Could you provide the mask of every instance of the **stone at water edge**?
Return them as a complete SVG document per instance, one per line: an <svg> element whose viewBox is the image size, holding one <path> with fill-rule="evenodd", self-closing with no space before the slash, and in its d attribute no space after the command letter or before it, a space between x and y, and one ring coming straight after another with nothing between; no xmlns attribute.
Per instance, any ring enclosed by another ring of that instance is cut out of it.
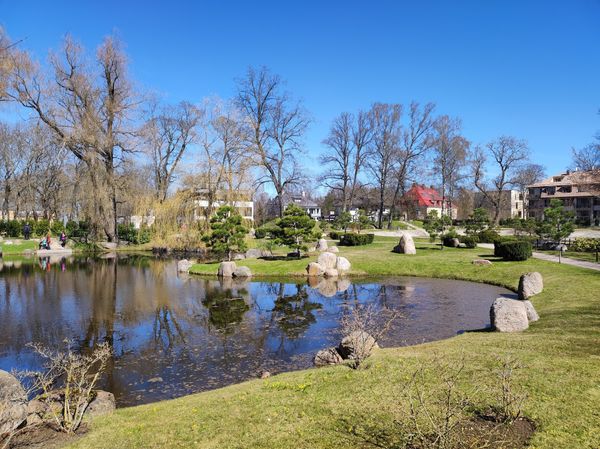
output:
<svg viewBox="0 0 600 449"><path fill-rule="evenodd" d="M185 273L189 272L189 271L193 264L192 262L186 259L185 259L178 261L177 266L177 268L178 272L182 272Z"/></svg>
<svg viewBox="0 0 600 449"><path fill-rule="evenodd" d="M530 272L522 275L519 280L519 284L518 291L519 299L525 300L543 291L543 279L542 275L538 272Z"/></svg>
<svg viewBox="0 0 600 449"><path fill-rule="evenodd" d="M318 351L314 359L314 365L318 367L341 364L343 360L341 356L338 352L336 348L332 347Z"/></svg>
<svg viewBox="0 0 600 449"><path fill-rule="evenodd" d="M397 246L393 248L393 252L404 254L414 255L416 254L416 250L415 246L414 241L410 235L405 233L402 236Z"/></svg>
<svg viewBox="0 0 600 449"><path fill-rule="evenodd" d="M374 337L373 337L368 333L364 331L354 331L342 339L338 348L338 351L344 359L352 359L356 358L356 352L361 352L363 357L369 356L374 349L378 349L379 347Z"/></svg>
<svg viewBox="0 0 600 449"><path fill-rule="evenodd" d="M116 408L116 402L113 393L108 392L101 390L97 390L95 398L91 401L86 410L85 414L90 417L95 417L105 415L113 412Z"/></svg>
<svg viewBox="0 0 600 449"><path fill-rule="evenodd" d="M18 379L13 376L6 371L0 370L0 435L13 431L23 423L27 418L27 395L20 383Z"/></svg>
<svg viewBox="0 0 600 449"><path fill-rule="evenodd" d="M476 259L472 261L472 264L482 266L488 266L492 265L492 262L486 259Z"/></svg>
<svg viewBox="0 0 600 449"><path fill-rule="evenodd" d="M271 373L268 371L263 371L260 376L261 379L266 379L270 377L271 377Z"/></svg>
<svg viewBox="0 0 600 449"><path fill-rule="evenodd" d="M233 273L233 277L245 278L253 276L252 275L250 268L244 266L240 266L235 269Z"/></svg>
<svg viewBox="0 0 600 449"><path fill-rule="evenodd" d="M324 270L324 275L327 278L334 278L338 276L339 274L338 270L334 268L329 268Z"/></svg>
<svg viewBox="0 0 600 449"><path fill-rule="evenodd" d="M318 263L316 262L312 262L310 263L309 263L306 269L307 273L307 275L311 277L316 276L321 276L324 274L324 270L322 266Z"/></svg>
<svg viewBox="0 0 600 449"><path fill-rule="evenodd" d="M529 325L529 321L527 313L527 309L523 301L513 299L504 297L500 297L495 300L490 309L490 317L493 329L500 332L519 332L527 329Z"/></svg>
<svg viewBox="0 0 600 449"><path fill-rule="evenodd" d="M336 263L336 269L337 269L339 273L350 271L351 267L351 263L344 257L338 257Z"/></svg>
<svg viewBox="0 0 600 449"><path fill-rule="evenodd" d="M236 269L237 267L235 263L236 262L221 262L220 266L219 264L218 275L220 277L233 277L233 273Z"/></svg>
<svg viewBox="0 0 600 449"><path fill-rule="evenodd" d="M327 250L328 246L327 240L323 238L321 239L319 239L316 246L316 250L319 251L323 251Z"/></svg>
<svg viewBox="0 0 600 449"><path fill-rule="evenodd" d="M319 256L317 260L318 263L324 270L331 269L335 268L337 261L337 257L335 254L328 252L324 252L319 255Z"/></svg>
<svg viewBox="0 0 600 449"><path fill-rule="evenodd" d="M528 300L523 300L525 301L522 301L525 306L527 314L527 319L528 317L529 322L534 322L539 320L539 316L532 303Z"/></svg>

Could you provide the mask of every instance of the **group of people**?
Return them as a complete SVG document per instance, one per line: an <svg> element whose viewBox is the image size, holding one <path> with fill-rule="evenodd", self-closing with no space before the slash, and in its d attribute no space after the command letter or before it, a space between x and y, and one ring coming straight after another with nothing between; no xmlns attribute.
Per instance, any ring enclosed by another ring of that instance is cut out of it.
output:
<svg viewBox="0 0 600 449"><path fill-rule="evenodd" d="M48 234L40 240L39 245L39 249L42 250L50 250L52 241L51 238L50 233L46 233ZM67 242L67 237L64 231L62 231L59 237L59 241L62 247L64 248Z"/></svg>

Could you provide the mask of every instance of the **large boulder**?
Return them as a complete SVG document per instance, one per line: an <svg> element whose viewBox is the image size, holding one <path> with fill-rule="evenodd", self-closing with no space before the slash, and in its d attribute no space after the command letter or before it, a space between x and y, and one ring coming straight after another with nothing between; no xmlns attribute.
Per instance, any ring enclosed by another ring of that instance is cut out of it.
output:
<svg viewBox="0 0 600 449"><path fill-rule="evenodd" d="M336 265L336 268L340 274L348 271L351 269L351 264L346 257L337 257Z"/></svg>
<svg viewBox="0 0 600 449"><path fill-rule="evenodd" d="M318 351L314 359L314 365L318 367L333 365L339 364L343 362L342 356L338 353L337 349L332 347Z"/></svg>
<svg viewBox="0 0 600 449"><path fill-rule="evenodd" d="M251 269L245 266L239 266L241 267L236 267L236 268L233 272L233 277L242 278L247 278L252 276Z"/></svg>
<svg viewBox="0 0 600 449"><path fill-rule="evenodd" d="M101 390L98 390L93 400L91 401L86 410L86 415L91 418L108 414L113 412L116 408L116 404L114 395L112 393Z"/></svg>
<svg viewBox="0 0 600 449"><path fill-rule="evenodd" d="M339 274L338 270L334 268L328 268L324 270L324 276L327 278L334 278L338 276Z"/></svg>
<svg viewBox="0 0 600 449"><path fill-rule="evenodd" d="M245 254L246 258L254 258L265 257L269 255L268 251L256 248L251 248L253 249L248 249Z"/></svg>
<svg viewBox="0 0 600 449"><path fill-rule="evenodd" d="M324 253L320 254L317 260L318 264L322 266L324 270L328 269L332 269L336 267L337 261L337 257L335 254L327 252L322 252Z"/></svg>
<svg viewBox="0 0 600 449"><path fill-rule="evenodd" d="M357 330L352 332L343 338L337 350L344 359L363 359L369 356L373 350L379 348L375 338L368 333L364 331Z"/></svg>
<svg viewBox="0 0 600 449"><path fill-rule="evenodd" d="M336 246L332 246L327 249L327 251L333 253L337 253L339 252L339 248Z"/></svg>
<svg viewBox="0 0 600 449"><path fill-rule="evenodd" d="M179 272L188 273L193 264L192 262L186 259L185 259L178 261L177 266L178 273Z"/></svg>
<svg viewBox="0 0 600 449"><path fill-rule="evenodd" d="M460 246L460 242L458 238L452 238L448 240L449 245L447 246L457 248Z"/></svg>
<svg viewBox="0 0 600 449"><path fill-rule="evenodd" d="M27 395L17 378L5 371L0 370L0 435L10 432L20 426L27 418Z"/></svg>
<svg viewBox="0 0 600 449"><path fill-rule="evenodd" d="M219 266L218 273L217 273L219 277L232 277L234 272L235 271L237 267L235 262L222 262Z"/></svg>
<svg viewBox="0 0 600 449"><path fill-rule="evenodd" d="M396 253L413 255L416 254L416 250L413 238L408 234L403 234L397 246L392 251Z"/></svg>
<svg viewBox="0 0 600 449"><path fill-rule="evenodd" d="M320 239L319 239L316 246L316 250L319 251L324 251L328 249L328 244L326 239L322 238Z"/></svg>
<svg viewBox="0 0 600 449"><path fill-rule="evenodd" d="M322 266L318 263L316 262L312 262L310 263L309 263L306 269L307 273L307 275L311 277L316 276L321 276L324 274L324 270Z"/></svg>
<svg viewBox="0 0 600 449"><path fill-rule="evenodd" d="M519 299L525 300L543 291L543 280L542 275L538 272L530 272L524 274L520 277L518 291Z"/></svg>
<svg viewBox="0 0 600 449"><path fill-rule="evenodd" d="M525 306L527 314L527 319L528 317L529 322L534 322L539 320L539 316L532 303L528 300L523 300L525 301L522 301Z"/></svg>
<svg viewBox="0 0 600 449"><path fill-rule="evenodd" d="M493 329L500 332L519 332L527 329L529 321L527 314L527 309L523 301L519 301L514 299L504 297L500 297L495 300L490 309L490 317Z"/></svg>

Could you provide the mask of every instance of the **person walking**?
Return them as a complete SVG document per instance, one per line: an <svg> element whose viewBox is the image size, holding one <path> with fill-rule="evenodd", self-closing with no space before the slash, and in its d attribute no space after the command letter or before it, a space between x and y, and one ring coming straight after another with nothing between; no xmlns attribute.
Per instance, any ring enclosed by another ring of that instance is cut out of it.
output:
<svg viewBox="0 0 600 449"><path fill-rule="evenodd" d="M30 223L25 223L24 227L23 228L24 239L29 241L31 233L31 228L29 224Z"/></svg>

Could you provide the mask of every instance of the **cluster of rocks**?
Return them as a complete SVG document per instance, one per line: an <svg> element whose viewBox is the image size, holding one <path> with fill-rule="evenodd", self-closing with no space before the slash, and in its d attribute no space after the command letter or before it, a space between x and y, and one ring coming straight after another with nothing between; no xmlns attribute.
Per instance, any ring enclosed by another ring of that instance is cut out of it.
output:
<svg viewBox="0 0 600 449"><path fill-rule="evenodd" d="M416 254L416 250L413 238L410 234L404 233L401 237L397 246L394 247L392 251L395 253L406 254L412 255Z"/></svg>
<svg viewBox="0 0 600 449"><path fill-rule="evenodd" d="M19 381L12 375L5 371L0 370L0 436L9 433L16 429L25 425L35 425L43 423L52 419L50 408L53 406L52 401L48 402L35 399L28 401L27 394ZM106 391L98 390L86 409L85 414L88 418L91 418L109 413L115 410L116 406L114 395ZM59 406L59 402L55 401L54 406Z"/></svg>
<svg viewBox="0 0 600 449"><path fill-rule="evenodd" d="M189 273L189 271L193 264L194 263L186 259L183 259L178 261L177 266L177 271L180 273Z"/></svg>
<svg viewBox="0 0 600 449"><path fill-rule="evenodd" d="M237 278L247 278L252 276L251 270L247 267L243 266L238 267L235 262L230 261L228 262L221 262L217 274L219 277L226 278L236 277Z"/></svg>
<svg viewBox="0 0 600 449"><path fill-rule="evenodd" d="M518 292L518 299L504 297L500 297L495 300L490 309L490 317L494 330L501 332L517 332L522 331L528 328L530 323L538 320L539 316L529 298L543 291L543 279L540 273L536 272L524 273L520 278Z"/></svg>
<svg viewBox="0 0 600 449"><path fill-rule="evenodd" d="M370 355L372 351L379 348L379 347L374 337L364 331L354 331L343 338L337 347L332 347L321 350L317 353L314 359L314 365L318 367L341 364L346 360L353 360L359 357L364 359Z"/></svg>
<svg viewBox="0 0 600 449"><path fill-rule="evenodd" d="M351 269L351 263L345 257L337 256L331 252L324 252L319 255L317 262L308 263L306 270L309 277L315 277L324 276L330 278L345 274L347 272Z"/></svg>

